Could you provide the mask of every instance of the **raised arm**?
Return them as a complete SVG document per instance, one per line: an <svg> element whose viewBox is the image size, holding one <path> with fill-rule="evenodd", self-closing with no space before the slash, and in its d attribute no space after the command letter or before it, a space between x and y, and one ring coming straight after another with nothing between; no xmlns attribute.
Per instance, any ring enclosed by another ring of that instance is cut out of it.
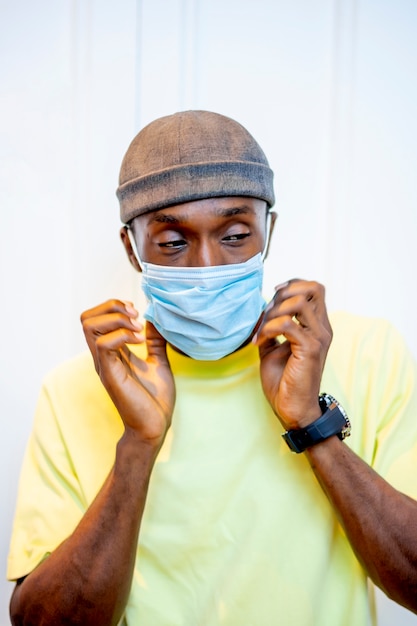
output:
<svg viewBox="0 0 417 626"><path fill-rule="evenodd" d="M335 436L318 444L307 449L305 453L314 472L344 529L354 551L371 579L393 600L417 613L417 502L396 490ZM266 397L286 430L304 428L322 415L317 399L325 360L332 336L324 302L324 290L318 283L303 281L291 281L277 291L254 341L260 347L262 383Z"/></svg>
<svg viewBox="0 0 417 626"><path fill-rule="evenodd" d="M98 374L119 412L125 427L123 435L117 445L114 465L106 481L73 533L46 559L31 573L16 585L10 604L12 623L18 625L59 624L105 625L117 624L123 613L130 589L139 531L147 494L150 475L156 458L170 424L175 398L174 384L165 350L165 342L150 323L145 330L148 356L144 362L136 357L125 344L136 344L145 341L141 325L136 321L137 313L131 304L114 300L83 313L81 317L85 334Z"/></svg>

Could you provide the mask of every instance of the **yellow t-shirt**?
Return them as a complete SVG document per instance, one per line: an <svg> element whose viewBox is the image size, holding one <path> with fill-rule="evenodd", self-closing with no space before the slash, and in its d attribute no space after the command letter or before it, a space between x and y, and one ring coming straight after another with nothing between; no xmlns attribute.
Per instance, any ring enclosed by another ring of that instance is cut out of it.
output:
<svg viewBox="0 0 417 626"><path fill-rule="evenodd" d="M272 626L363 626L374 623L366 579L331 508L304 456L292 454L281 437L282 429L262 393L257 349L251 345L215 363L196 361L169 350L169 357L175 377L177 398L172 425L153 471L141 532L131 592L122 623L129 626ZM45 378L23 467L9 559L8 577L13 580L28 573L50 552L71 533L103 483L113 463L116 443L123 432L121 421L94 370L91 356L87 353L59 367ZM331 317L334 335L321 386L345 406L352 423L352 436L345 442L400 490L417 498L417 406L415 366L396 331L385 322L340 313Z"/></svg>

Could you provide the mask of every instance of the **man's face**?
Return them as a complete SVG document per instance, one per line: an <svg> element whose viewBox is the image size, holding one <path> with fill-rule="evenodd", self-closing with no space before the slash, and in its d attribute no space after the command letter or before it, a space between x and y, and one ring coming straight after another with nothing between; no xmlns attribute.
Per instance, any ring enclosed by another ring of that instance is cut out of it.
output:
<svg viewBox="0 0 417 626"><path fill-rule="evenodd" d="M140 257L144 261L159 265L196 267L211 266L245 262L264 249L266 238L266 201L245 197L226 197L193 201L152 212L135 218L131 224Z"/></svg>

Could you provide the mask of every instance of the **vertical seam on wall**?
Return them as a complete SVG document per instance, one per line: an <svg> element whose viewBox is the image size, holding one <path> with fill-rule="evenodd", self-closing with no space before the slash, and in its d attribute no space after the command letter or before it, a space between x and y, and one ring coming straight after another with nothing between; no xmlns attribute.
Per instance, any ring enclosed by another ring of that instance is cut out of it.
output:
<svg viewBox="0 0 417 626"><path fill-rule="evenodd" d="M197 72L199 52L198 37L198 22L199 4L198 0L182 0L180 13L179 44L180 48L179 89L179 101L181 109L194 108L197 100L198 87L197 78Z"/></svg>
<svg viewBox="0 0 417 626"><path fill-rule="evenodd" d="M333 59L331 98L330 140L328 174L328 189L325 220L326 242L325 270L331 284L340 286L342 291L336 294L337 300L345 304L346 284L349 274L347 270L351 252L349 241L352 222L348 220L350 204L352 200L352 182L354 151L354 116L357 33L357 0L335 0L332 55Z"/></svg>
<svg viewBox="0 0 417 626"><path fill-rule="evenodd" d="M91 110L91 87L93 76L92 41L93 37L92 0L72 0L70 7L70 47L71 69L71 133L72 137L70 174L71 178L71 196L70 203L71 209L68 224L71 233L63 240L69 242L68 247L69 266L67 270L68 274L67 287L72 302L77 302L77 292L74 285L73 274L73 260L79 253L80 240L88 236L84 227L84 211L90 206L91 198L92 144L91 123L92 119ZM68 320L68 327L72 326L72 320Z"/></svg>
<svg viewBox="0 0 417 626"><path fill-rule="evenodd" d="M134 95L135 93L134 116L135 128L137 129L141 128L142 124L141 90L142 72L142 39L143 17L143 9L142 0L136 0L136 22L135 45L135 77L134 75L135 84Z"/></svg>
<svg viewBox="0 0 417 626"><path fill-rule="evenodd" d="M72 119L73 127L73 189L78 191L78 196L73 199L78 205L82 200L88 207L91 194L89 183L91 167L91 87L93 75L92 70L92 4L91 0L80 2L73 0L72 7L72 53L73 65L72 70L73 92Z"/></svg>

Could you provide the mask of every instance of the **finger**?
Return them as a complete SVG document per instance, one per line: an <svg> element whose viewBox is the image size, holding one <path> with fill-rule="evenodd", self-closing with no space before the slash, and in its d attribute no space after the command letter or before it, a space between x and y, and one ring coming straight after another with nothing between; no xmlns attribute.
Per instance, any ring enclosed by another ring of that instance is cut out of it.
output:
<svg viewBox="0 0 417 626"><path fill-rule="evenodd" d="M266 313L258 330L254 342L258 345L275 337L281 343L286 340L294 342L300 342L306 339L308 335L317 339L323 343L327 343L332 333L325 306L316 303L310 298L303 293L303 295L294 296L286 300L274 303Z"/></svg>
<svg viewBox="0 0 417 626"><path fill-rule="evenodd" d="M95 350L92 351L96 369L103 381L104 382L112 377L112 368L116 362L118 364L130 361L130 351L126 344L139 344L145 341L143 334L136 333L126 328L118 328L112 332L101 335L95 340Z"/></svg>
<svg viewBox="0 0 417 626"><path fill-rule="evenodd" d="M133 331L127 328L120 327L113 331L99 335L96 340L97 350L101 352L115 352L117 353L122 349L126 348L126 344L136 344L143 343L145 339L144 335Z"/></svg>
<svg viewBox="0 0 417 626"><path fill-rule="evenodd" d="M297 342L299 343L303 340L302 328L291 315L283 315L264 322L254 337L252 341L254 344L260 346L266 342L274 341L275 347L278 342L278 344L282 344L287 340L293 343Z"/></svg>
<svg viewBox="0 0 417 626"><path fill-rule="evenodd" d="M261 360L265 358L269 354L273 352L275 356L279 359L282 364L282 368L284 367L287 360L291 353L291 344L283 334L274 335L268 339L264 338L259 339L258 346Z"/></svg>
<svg viewBox="0 0 417 626"><path fill-rule="evenodd" d="M141 332L143 329L143 324L137 320L129 317L122 313L110 313L99 316L86 319L83 324L84 332L95 337L110 333L120 328L125 328L135 332Z"/></svg>
<svg viewBox="0 0 417 626"><path fill-rule="evenodd" d="M132 331L127 328L120 327L113 331L99 336L96 338L96 347L99 361L102 366L112 366L115 361L125 364L129 363L129 368L133 365L143 372L147 371L145 360L133 354L129 348L129 345L143 343L146 341L149 348L149 343L154 348L151 352L151 356L155 356L157 350L163 350L162 354L166 361L167 361L164 347L166 343L159 333L152 326L155 335L150 337L142 333L137 333Z"/></svg>
<svg viewBox="0 0 417 626"><path fill-rule="evenodd" d="M83 328L86 340L89 348L97 367L98 349L108 345L109 349L118 349L123 346L123 341L126 343L140 343L144 341L143 329L142 325L137 322L119 314L111 314L95 318L91 318L85 322ZM116 347L113 342L116 336L119 340Z"/></svg>
<svg viewBox="0 0 417 626"><path fill-rule="evenodd" d="M294 279L277 287L273 299L273 303L278 303L293 297L299 296L304 298L308 302L312 301L317 303L324 302L325 291L323 285L315 281L307 281L299 279Z"/></svg>
<svg viewBox="0 0 417 626"><path fill-rule="evenodd" d="M126 341L133 343L139 343L144 341L144 336L141 334L143 330L143 326L137 319L138 313L131 303L118 300L110 300L84 312L81 316L81 320L87 343L94 359L97 371L100 369L98 361L97 348L97 341L101 336L105 336L114 332L119 329L124 329L130 332L124 336ZM110 337L109 344L112 342Z"/></svg>
<svg viewBox="0 0 417 626"><path fill-rule="evenodd" d="M117 300L110 300L82 313L81 318L84 333L90 346L93 337L115 330L117 327L125 327L140 333L143 329L143 325L138 319L138 312L131 302Z"/></svg>
<svg viewBox="0 0 417 626"><path fill-rule="evenodd" d="M298 302L292 302L292 311L297 321L305 328L307 328L320 335L324 329L326 334L333 334L328 316L325 300L325 287L319 283L311 281L309 282L304 281L304 284L295 284L292 288L293 298L298 298ZM292 313L290 308L289 314Z"/></svg>
<svg viewBox="0 0 417 626"><path fill-rule="evenodd" d="M168 364L168 361L166 351L166 345L167 343L165 339L151 322L147 321L146 326L145 334L148 353L148 358L156 358L159 362L163 363Z"/></svg>
<svg viewBox="0 0 417 626"><path fill-rule="evenodd" d="M329 331L330 325L328 321L325 303L325 291L323 286L316 282L310 281L296 281L291 281L277 291L273 299L266 308L264 320L266 322L274 317L285 315L295 316L298 321L304 326L313 328L317 327L317 322L324 324Z"/></svg>
<svg viewBox="0 0 417 626"><path fill-rule="evenodd" d="M118 327L126 327L139 332L143 330L143 326L138 320L138 312L134 307L132 303L114 299L101 304L82 313L81 317L84 333L95 335L110 332Z"/></svg>
<svg viewBox="0 0 417 626"><path fill-rule="evenodd" d="M81 314L81 322L84 322L86 319L99 316L113 312L125 313L129 316L134 318L138 316L138 313L134 306L131 302L115 299L110 299L92 308L85 311Z"/></svg>
<svg viewBox="0 0 417 626"><path fill-rule="evenodd" d="M265 323L276 318L289 316L295 323L300 324L305 328L314 328L317 326L317 322L321 322L322 316L321 312L319 312L319 306L312 301L308 301L302 296L296 296L278 304L275 304L268 312L264 319Z"/></svg>

